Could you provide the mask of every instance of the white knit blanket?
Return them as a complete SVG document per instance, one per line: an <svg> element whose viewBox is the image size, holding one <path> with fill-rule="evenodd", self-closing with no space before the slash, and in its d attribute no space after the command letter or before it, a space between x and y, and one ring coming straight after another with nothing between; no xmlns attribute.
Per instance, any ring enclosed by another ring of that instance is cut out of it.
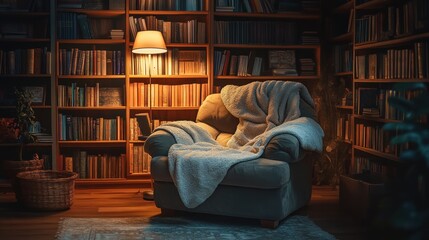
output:
<svg viewBox="0 0 429 240"><path fill-rule="evenodd" d="M206 200L213 192L226 175L229 168L235 164L245 161L256 159L262 155L265 148L271 138L279 134L288 133L297 137L303 149L314 151L322 151L322 144L323 132L318 123L309 118L300 117L299 107L293 107L293 104L299 104L300 91L305 91L300 87L294 87L295 83L287 84L283 81L284 85L275 85L275 96L263 92L268 91L274 91L273 86L268 84L261 88L259 84L246 85L241 87L232 87L226 86L221 93L222 98L229 111L240 120L236 134L230 139L240 139L228 142L229 147L224 147L217 143L207 131L190 121L178 121L165 124L155 129L169 132L175 137L177 144L172 145L168 154L169 171L174 183L185 206L189 208L195 208ZM277 99L273 101L265 101L248 98L250 88L260 88L258 94ZM234 109L229 102L224 100L224 96L233 97L240 108L246 108L250 111ZM243 100L238 97L241 91L248 100ZM275 116L285 117L285 121L275 120ZM308 96L303 99L312 103L307 91ZM243 136L249 139L245 144L242 140ZM262 119L262 121L269 120L265 125L258 121ZM294 90L289 90L286 85L292 86ZM259 135L255 132L256 128L260 130ZM274 110L280 113L268 113ZM284 92L278 91L281 86ZM284 113L291 110L291 114ZM250 139L251 134L256 136ZM251 123L246 121L254 119ZM246 106L245 101L250 101ZM266 115L264 118L259 115ZM282 94L279 98L277 94ZM246 129L248 127L255 129ZM260 108L260 111L255 108Z"/></svg>

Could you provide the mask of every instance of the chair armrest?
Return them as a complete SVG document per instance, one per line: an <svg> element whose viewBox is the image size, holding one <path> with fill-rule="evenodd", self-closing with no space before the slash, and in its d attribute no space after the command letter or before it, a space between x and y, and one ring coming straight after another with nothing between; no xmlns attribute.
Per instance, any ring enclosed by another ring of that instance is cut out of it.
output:
<svg viewBox="0 0 429 240"><path fill-rule="evenodd" d="M168 156L168 152L171 146L176 143L176 141L174 137L169 133L165 131L161 130L158 130L154 132L146 139L144 146L144 150L152 157L161 156Z"/></svg>
<svg viewBox="0 0 429 240"><path fill-rule="evenodd" d="M270 159L283 161L290 162L295 162L300 160L305 154L304 150L300 146L298 139L293 135L285 133L286 134L281 134L273 137L267 145L265 149L264 153L262 157Z"/></svg>

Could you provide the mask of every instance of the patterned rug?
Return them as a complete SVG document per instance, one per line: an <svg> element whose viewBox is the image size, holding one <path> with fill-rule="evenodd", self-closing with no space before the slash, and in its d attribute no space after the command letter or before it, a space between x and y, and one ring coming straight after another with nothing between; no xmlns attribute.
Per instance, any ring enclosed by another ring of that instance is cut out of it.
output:
<svg viewBox="0 0 429 240"><path fill-rule="evenodd" d="M328 240L335 239L334 236L324 231L311 221L308 217L296 215L289 217L280 224L278 228L274 230L263 228L255 224L249 224L213 221L179 217L165 217L157 216L150 218L65 218L60 222L57 239L62 240L73 240L82 239L89 240L124 239L129 240L140 239L163 240L172 239L177 240L202 239L206 240L213 239L272 239L304 240L307 239Z"/></svg>

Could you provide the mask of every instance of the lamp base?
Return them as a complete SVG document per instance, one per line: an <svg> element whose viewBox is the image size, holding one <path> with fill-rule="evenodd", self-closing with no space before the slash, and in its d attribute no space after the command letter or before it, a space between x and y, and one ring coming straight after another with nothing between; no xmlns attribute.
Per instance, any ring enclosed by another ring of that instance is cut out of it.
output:
<svg viewBox="0 0 429 240"><path fill-rule="evenodd" d="M143 198L144 200L153 201L154 199L154 192L151 190L147 190L149 191L144 191L143 194Z"/></svg>

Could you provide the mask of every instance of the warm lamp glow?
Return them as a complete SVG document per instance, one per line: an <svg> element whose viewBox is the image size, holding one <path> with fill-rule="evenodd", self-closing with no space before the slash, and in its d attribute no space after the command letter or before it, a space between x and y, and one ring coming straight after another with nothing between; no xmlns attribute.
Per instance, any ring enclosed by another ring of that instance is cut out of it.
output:
<svg viewBox="0 0 429 240"><path fill-rule="evenodd" d="M139 31L137 34L133 47L132 52L138 54L161 54L167 52L167 49L161 32L157 31Z"/></svg>

